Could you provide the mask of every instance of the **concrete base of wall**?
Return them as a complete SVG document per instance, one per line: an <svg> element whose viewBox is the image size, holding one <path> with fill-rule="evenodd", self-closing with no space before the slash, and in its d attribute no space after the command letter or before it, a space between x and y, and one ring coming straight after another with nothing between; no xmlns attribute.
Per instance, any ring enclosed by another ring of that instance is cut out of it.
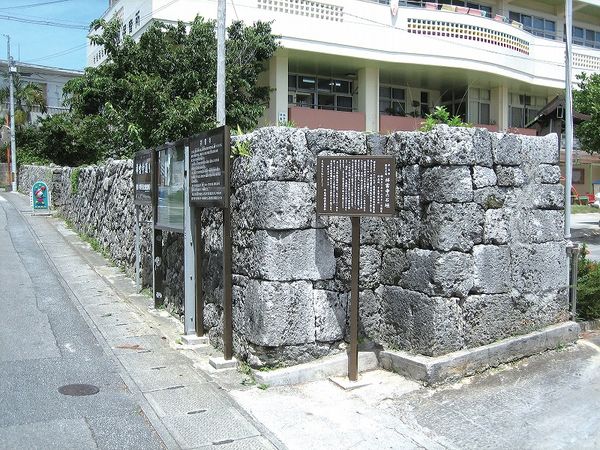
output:
<svg viewBox="0 0 600 450"><path fill-rule="evenodd" d="M564 322L531 333L502 340L498 342L476 348L463 350L451 353L438 357L430 357L398 351L382 351L379 355L380 364L384 369L393 371L414 380L420 381L428 385L436 384L447 381L453 381L499 365L549 350L558 348L564 345L574 343L578 338L580 327L576 322Z"/></svg>
<svg viewBox="0 0 600 450"><path fill-rule="evenodd" d="M410 379L422 382L428 386L448 381L454 381L490 368L575 342L579 337L580 327L576 322L564 322L524 335L514 337L480 347L458 351L438 357L431 357L399 351L359 352L359 373L380 368L395 372ZM346 354L339 354L316 361L266 372L253 370L257 383L271 386L290 385L304 383L332 377L340 377L347 376L348 358Z"/></svg>

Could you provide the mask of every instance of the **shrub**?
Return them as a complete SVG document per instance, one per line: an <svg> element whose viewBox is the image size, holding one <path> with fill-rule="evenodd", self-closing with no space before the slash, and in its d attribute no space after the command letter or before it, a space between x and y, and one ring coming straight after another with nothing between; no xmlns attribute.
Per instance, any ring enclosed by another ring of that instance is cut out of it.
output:
<svg viewBox="0 0 600 450"><path fill-rule="evenodd" d="M581 249L578 261L577 299L576 311L578 319L591 320L600 318L600 264L589 260L587 256L588 252L584 244Z"/></svg>

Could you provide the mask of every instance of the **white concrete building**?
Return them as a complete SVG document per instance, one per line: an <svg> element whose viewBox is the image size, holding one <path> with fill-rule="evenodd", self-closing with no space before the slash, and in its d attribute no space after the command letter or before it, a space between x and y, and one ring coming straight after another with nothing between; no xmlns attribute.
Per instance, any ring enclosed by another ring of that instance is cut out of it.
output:
<svg viewBox="0 0 600 450"><path fill-rule="evenodd" d="M63 101L63 89L65 84L72 79L82 75L82 71L73 70L15 62L17 70L23 83L27 83L31 82L40 86L45 97L47 106L47 114L54 114L66 111ZM36 122L37 118L43 116L39 107L34 107L31 117L32 122ZM0 60L0 73L8 74L8 66L6 60ZM8 110L8 103L6 102L0 106L0 115L4 116ZM0 78L0 87L6 86L7 82L7 76Z"/></svg>
<svg viewBox="0 0 600 450"><path fill-rule="evenodd" d="M227 22L238 19L250 24L257 20L272 21L273 32L281 37L282 47L270 62L262 81L274 89L265 123L275 123L280 119L290 120L300 126L379 131L410 130L420 126L421 118L435 106L446 105L451 112L463 116L465 120L496 130L519 130L536 115L537 111L564 88L564 0L479 0L475 2L448 0L434 2L404 1L384 0L236 0L227 2ZM188 0L109 0L109 7L104 16L107 20L116 15L123 20L122 33L138 37L153 19L168 22L191 21L198 14L210 19L216 19L217 1ZM574 73L600 71L600 2L596 0L573 0L574 10ZM88 65L98 65L106 58L100 47L88 46Z"/></svg>

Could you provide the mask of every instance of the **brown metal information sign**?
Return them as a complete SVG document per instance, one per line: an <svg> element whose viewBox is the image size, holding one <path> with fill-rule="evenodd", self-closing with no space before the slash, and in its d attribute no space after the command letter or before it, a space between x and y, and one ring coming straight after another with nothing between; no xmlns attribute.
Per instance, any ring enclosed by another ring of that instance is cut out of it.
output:
<svg viewBox="0 0 600 450"><path fill-rule="evenodd" d="M393 216L395 211L395 193L396 177L395 158L391 156L361 156L318 156L317 161L317 213L324 215L357 216Z"/></svg>
<svg viewBox="0 0 600 450"><path fill-rule="evenodd" d="M134 158L134 204L139 205L150 205L152 202L152 150L148 149L135 153Z"/></svg>
<svg viewBox="0 0 600 450"><path fill-rule="evenodd" d="M229 164L230 145L228 128L224 126L189 138L190 178L190 205L198 207L228 207L228 201L229 193L227 175Z"/></svg>

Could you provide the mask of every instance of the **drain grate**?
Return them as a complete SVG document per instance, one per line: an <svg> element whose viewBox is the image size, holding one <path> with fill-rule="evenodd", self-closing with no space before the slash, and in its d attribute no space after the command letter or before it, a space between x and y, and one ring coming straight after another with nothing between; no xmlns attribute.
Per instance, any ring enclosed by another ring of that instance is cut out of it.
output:
<svg viewBox="0 0 600 450"><path fill-rule="evenodd" d="M58 390L62 395L76 396L87 396L96 394L99 392L99 388L97 386L86 384L71 384L60 387Z"/></svg>

